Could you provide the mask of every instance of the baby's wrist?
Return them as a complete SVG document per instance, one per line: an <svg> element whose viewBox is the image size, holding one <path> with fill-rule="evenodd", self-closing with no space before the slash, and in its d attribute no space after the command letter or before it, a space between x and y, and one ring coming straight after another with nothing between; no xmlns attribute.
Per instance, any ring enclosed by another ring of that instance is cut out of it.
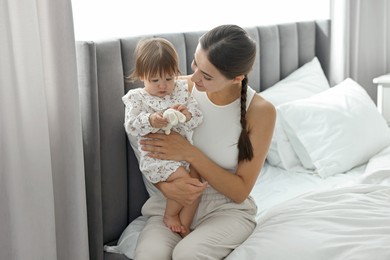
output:
<svg viewBox="0 0 390 260"><path fill-rule="evenodd" d="M151 127L155 127L154 124L154 116L153 118L154 114L150 114L149 117L149 123Z"/></svg>

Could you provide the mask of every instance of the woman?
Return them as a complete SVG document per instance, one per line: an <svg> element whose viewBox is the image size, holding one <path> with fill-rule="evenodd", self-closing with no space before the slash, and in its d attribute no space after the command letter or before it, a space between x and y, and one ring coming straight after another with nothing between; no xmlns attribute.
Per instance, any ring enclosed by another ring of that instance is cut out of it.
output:
<svg viewBox="0 0 390 260"><path fill-rule="evenodd" d="M138 239L135 255L135 260L151 259L222 259L243 242L252 232L256 225L255 218L257 206L249 195L254 185L265 160L272 137L276 116L275 107L255 93L247 84L248 80L247 75L250 71L254 62L256 51L255 43L242 28L234 25L222 25L213 29L202 36L195 52L192 64L193 73L189 78L189 84L203 114L203 123L194 130L193 145L176 133L170 135L150 134L147 139L141 141L142 148L152 158L187 161L196 172L200 175L204 182L194 179L187 181L178 179L172 182L161 182L157 186L166 197L185 205L190 204L202 195L200 204L191 226L192 231L184 238L168 229L163 223L164 203L161 196L152 196L145 204L142 210L143 215L147 216L148 220Z"/></svg>

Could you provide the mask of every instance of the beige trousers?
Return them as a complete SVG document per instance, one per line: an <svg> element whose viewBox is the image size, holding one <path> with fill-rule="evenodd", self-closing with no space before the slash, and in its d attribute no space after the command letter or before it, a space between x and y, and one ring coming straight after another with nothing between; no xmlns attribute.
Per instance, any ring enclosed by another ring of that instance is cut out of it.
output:
<svg viewBox="0 0 390 260"><path fill-rule="evenodd" d="M165 209L165 198L157 194L152 196L145 204L142 209L142 214L148 217L148 220L138 239L135 254L135 260L168 260L214 259L219 260L225 258L229 253L246 240L248 236L252 233L256 225L255 218L257 208L255 203L252 198L246 199L243 203L239 204L233 202L229 199L208 186L203 195L191 227L193 231L183 239L181 236L167 228L163 222L163 216Z"/></svg>

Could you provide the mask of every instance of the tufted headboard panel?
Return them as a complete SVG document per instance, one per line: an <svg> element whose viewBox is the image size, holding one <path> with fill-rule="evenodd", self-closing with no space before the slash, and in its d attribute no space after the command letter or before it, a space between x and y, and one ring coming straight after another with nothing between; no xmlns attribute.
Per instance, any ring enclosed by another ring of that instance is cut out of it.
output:
<svg viewBox="0 0 390 260"><path fill-rule="evenodd" d="M127 259L121 255L107 254L103 253L103 245L113 243L118 239L122 232L131 221L140 215L140 210L147 196L138 167L138 163L129 144L123 127L124 115L124 106L120 98L131 88L139 87L141 85L125 83L124 77L130 73L134 66L133 59L133 54L136 44L142 37L151 35L143 35L117 39L111 39L95 42L85 41L76 43L78 73L83 133L88 220L90 251L91 259L97 260L108 259ZM253 69L249 75L249 85L259 92L271 86L285 77L305 63L317 56L327 77L329 72L330 20L321 20L245 28L257 43L258 52ZM190 74L192 58L200 36L205 32L202 31L153 35L168 39L176 46L180 59L180 67L182 74Z"/></svg>

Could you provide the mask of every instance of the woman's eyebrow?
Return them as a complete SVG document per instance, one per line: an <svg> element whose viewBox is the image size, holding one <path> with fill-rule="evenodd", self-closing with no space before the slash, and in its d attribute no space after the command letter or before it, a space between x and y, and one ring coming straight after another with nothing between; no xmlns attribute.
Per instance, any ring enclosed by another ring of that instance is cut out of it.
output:
<svg viewBox="0 0 390 260"><path fill-rule="evenodd" d="M214 77L209 74L200 69L199 69L203 75L204 75L210 78L212 78ZM193 59L195 66L197 66L196 59L195 61L195 56Z"/></svg>

